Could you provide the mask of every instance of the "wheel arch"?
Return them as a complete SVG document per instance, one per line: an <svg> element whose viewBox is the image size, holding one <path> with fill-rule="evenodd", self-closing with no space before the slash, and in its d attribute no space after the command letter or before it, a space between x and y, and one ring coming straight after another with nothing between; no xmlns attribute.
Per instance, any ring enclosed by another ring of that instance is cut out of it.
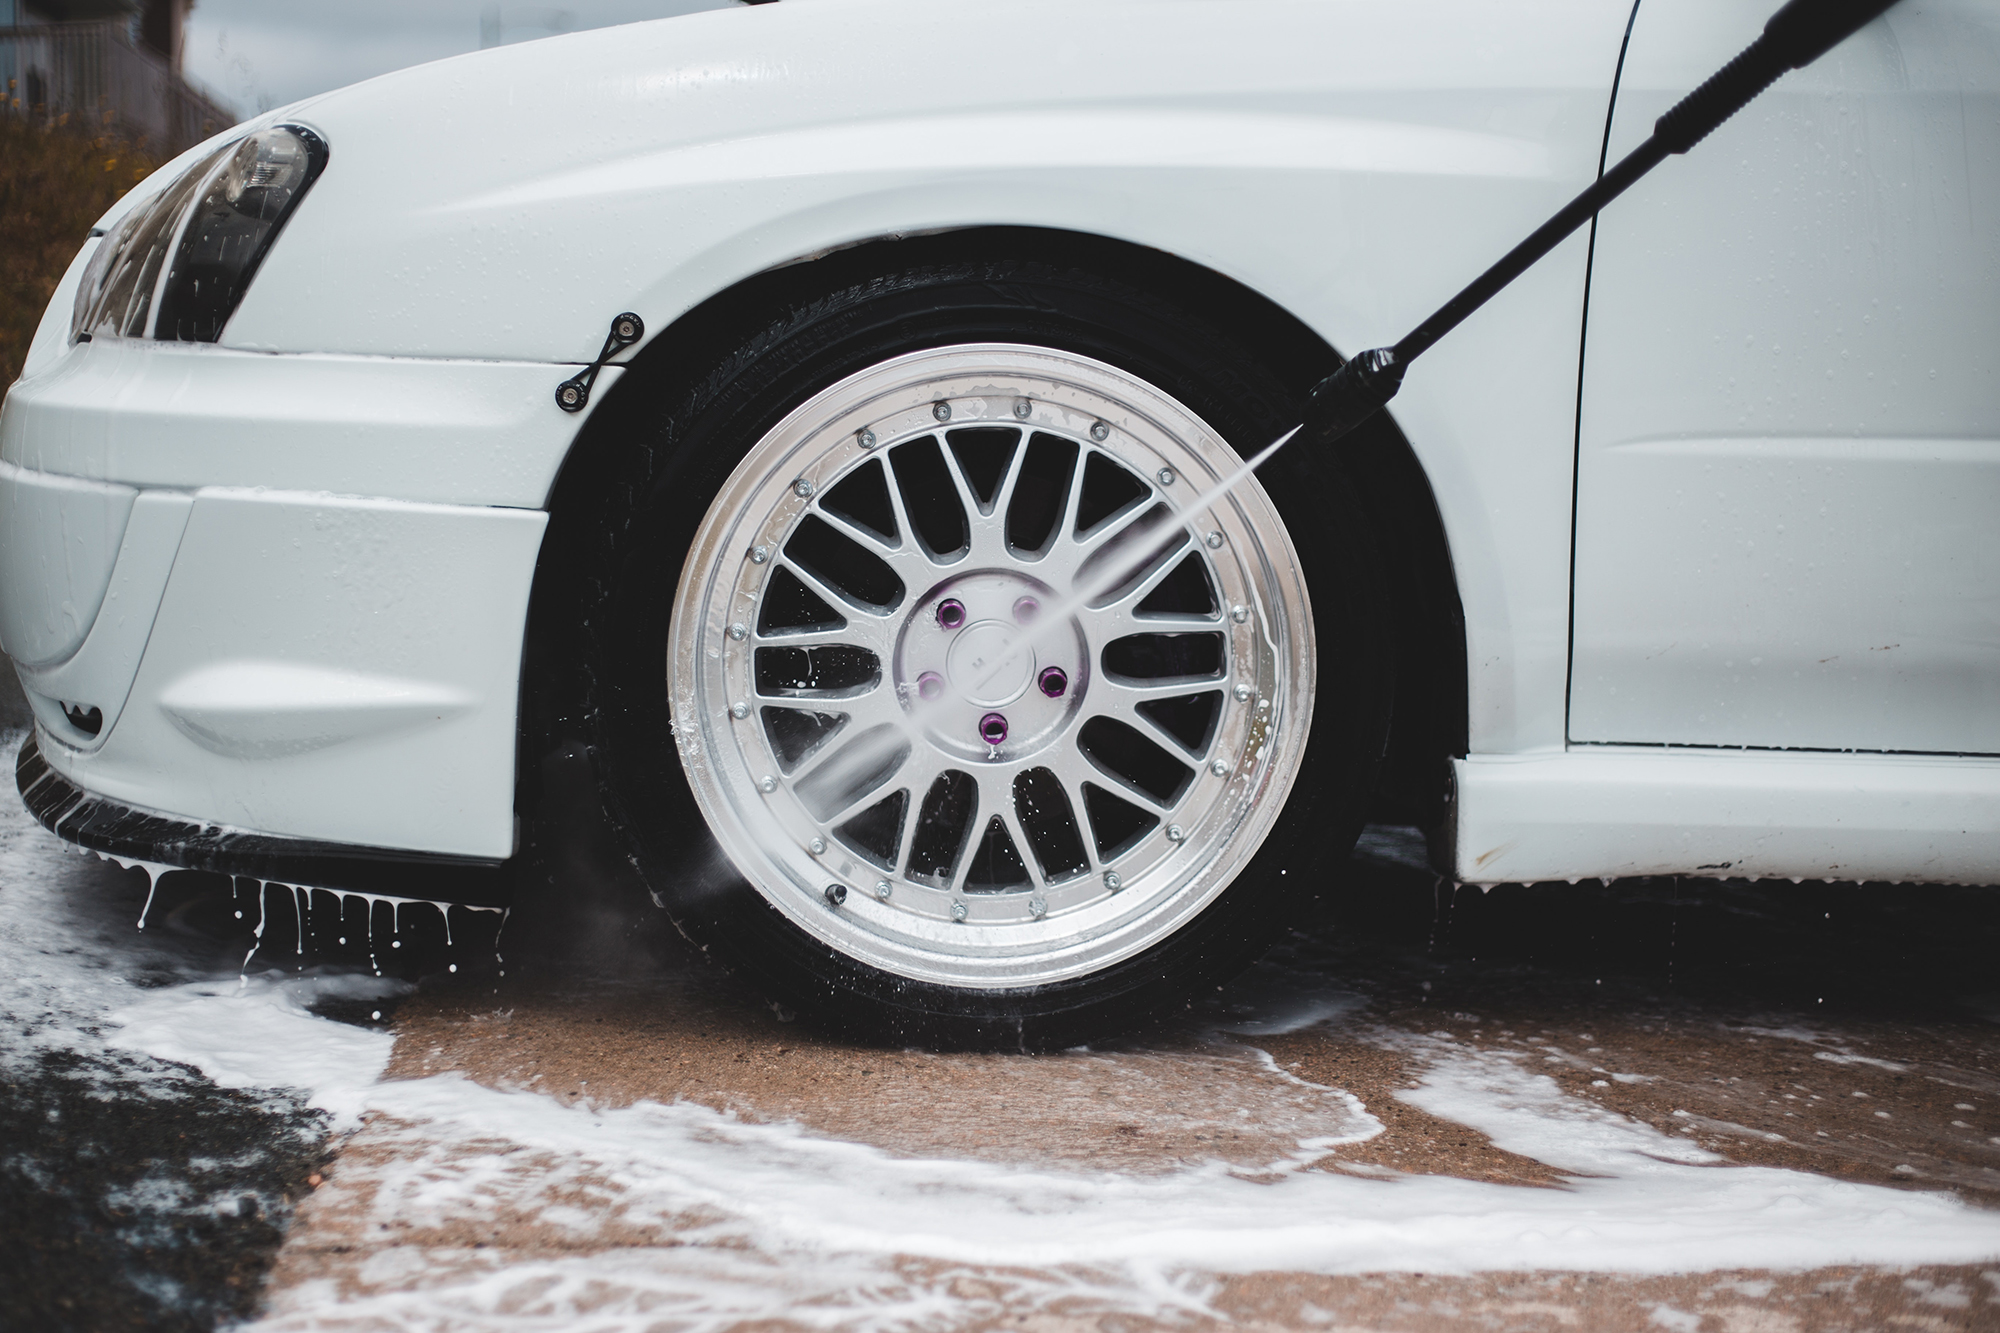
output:
<svg viewBox="0 0 2000 1333"><path fill-rule="evenodd" d="M583 718L564 716L553 700L581 697L562 676L567 666L538 633L573 590L572 576L592 542L608 538L589 523L592 497L613 484L610 456L629 439L646 395L690 389L714 364L714 350L755 337L773 313L913 266L966 259L1021 258L1079 268L1190 304L1215 326L1261 352L1276 377L1298 398L1339 363L1338 353L1304 322L1260 293L1219 272L1169 252L1098 235L1042 228L993 226L960 228L876 237L796 257L721 289L648 337L578 430L548 495L550 525L535 572L523 659L518 809L526 815L541 804L546 784L583 741ZM1466 753L1467 707L1464 619L1444 525L1428 476L1398 425L1385 413L1344 445L1338 465L1363 502L1390 586L1395 654L1395 705L1372 819L1430 827L1444 818L1449 757Z"/></svg>

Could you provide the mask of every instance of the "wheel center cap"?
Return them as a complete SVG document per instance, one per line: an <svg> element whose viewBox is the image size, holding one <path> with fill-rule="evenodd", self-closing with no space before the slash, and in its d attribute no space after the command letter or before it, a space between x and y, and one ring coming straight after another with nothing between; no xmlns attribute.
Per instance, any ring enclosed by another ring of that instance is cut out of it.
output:
<svg viewBox="0 0 2000 1333"><path fill-rule="evenodd" d="M1027 691L1034 675L1035 656L1030 646L1019 641L1019 628L1002 621L990 620L969 625L955 637L947 653L946 671L952 685L965 700L982 707L1001 707L1014 701Z"/></svg>

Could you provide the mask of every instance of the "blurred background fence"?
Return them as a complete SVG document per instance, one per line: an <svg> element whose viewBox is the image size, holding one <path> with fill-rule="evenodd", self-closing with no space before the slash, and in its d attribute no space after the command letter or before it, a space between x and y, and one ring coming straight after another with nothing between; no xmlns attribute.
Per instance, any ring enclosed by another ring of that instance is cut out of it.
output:
<svg viewBox="0 0 2000 1333"><path fill-rule="evenodd" d="M156 156L168 157L237 122L233 111L188 81L179 69L183 3L88 6L108 15L77 21L34 21L49 11L79 10L85 6L51 4L45 10L0 2L0 17L11 21L0 29L0 87L6 88L6 112L41 127L70 129L93 136L109 134L146 145Z"/></svg>
<svg viewBox="0 0 2000 1333"><path fill-rule="evenodd" d="M234 111L180 73L189 0L0 0L0 391L17 377L39 322L64 272L105 210L168 158L237 122Z"/></svg>

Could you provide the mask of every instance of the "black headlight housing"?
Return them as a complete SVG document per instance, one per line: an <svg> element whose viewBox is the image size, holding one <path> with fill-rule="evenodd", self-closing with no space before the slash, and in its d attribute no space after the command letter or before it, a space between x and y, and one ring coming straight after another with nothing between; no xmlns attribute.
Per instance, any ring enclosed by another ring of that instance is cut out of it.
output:
<svg viewBox="0 0 2000 1333"><path fill-rule="evenodd" d="M279 125L259 130L202 158L148 202L138 206L104 238L79 287L72 325L73 341L105 336L198 342L216 342L280 230L327 164L326 141L305 126Z"/></svg>

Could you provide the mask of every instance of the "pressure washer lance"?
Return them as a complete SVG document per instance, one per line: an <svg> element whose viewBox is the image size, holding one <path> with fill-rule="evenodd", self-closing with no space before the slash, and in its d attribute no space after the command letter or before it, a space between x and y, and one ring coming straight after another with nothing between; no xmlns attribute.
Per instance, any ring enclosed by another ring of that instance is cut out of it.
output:
<svg viewBox="0 0 2000 1333"><path fill-rule="evenodd" d="M1300 433L1317 444L1330 445L1362 423L1395 396L1410 363L1671 154L1687 152L1789 70L1804 67L1894 5L1897 0L1791 0L1771 17L1760 36L1724 67L1655 121L1653 134L1495 264L1393 346L1364 350L1312 389Z"/></svg>

